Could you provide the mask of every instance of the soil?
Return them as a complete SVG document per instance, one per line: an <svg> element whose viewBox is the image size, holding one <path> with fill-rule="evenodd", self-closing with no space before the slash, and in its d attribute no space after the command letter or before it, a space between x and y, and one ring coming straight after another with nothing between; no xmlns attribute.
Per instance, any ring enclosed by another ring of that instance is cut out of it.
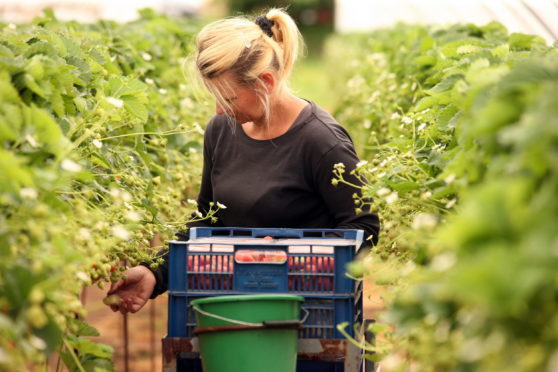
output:
<svg viewBox="0 0 558 372"><path fill-rule="evenodd" d="M126 371L125 364L125 336L124 326L127 319L128 339L128 371L140 372L145 371L162 371L161 339L165 336L167 327L167 295L162 295L154 300L150 300L141 310L134 314L123 315L118 312L114 312L107 306L103 304L102 300L106 295L106 290L101 290L94 285L86 288L82 296L87 312L86 321L98 330L101 336L92 338L93 341L109 345L114 348L113 361L115 365L116 371Z"/></svg>

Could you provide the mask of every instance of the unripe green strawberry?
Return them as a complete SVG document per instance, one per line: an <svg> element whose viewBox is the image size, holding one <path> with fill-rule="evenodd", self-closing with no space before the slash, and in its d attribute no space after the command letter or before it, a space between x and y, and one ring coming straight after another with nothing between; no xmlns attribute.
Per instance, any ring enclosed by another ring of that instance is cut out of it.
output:
<svg viewBox="0 0 558 372"><path fill-rule="evenodd" d="M116 306L120 305L121 301L121 299L118 295L114 294L108 296L103 299L103 303L108 306L114 305Z"/></svg>
<svg viewBox="0 0 558 372"><path fill-rule="evenodd" d="M48 319L43 310L39 305L32 305L27 311L26 317L30 324L35 328L41 328L45 326L48 322Z"/></svg>

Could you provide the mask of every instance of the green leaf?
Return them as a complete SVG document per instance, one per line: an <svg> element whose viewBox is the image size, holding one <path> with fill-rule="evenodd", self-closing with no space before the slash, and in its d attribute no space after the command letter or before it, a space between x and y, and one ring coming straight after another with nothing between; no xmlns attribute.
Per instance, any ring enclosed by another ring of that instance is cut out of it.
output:
<svg viewBox="0 0 558 372"><path fill-rule="evenodd" d="M41 97L46 99L47 98L47 94L37 83L33 77L29 74L25 73L22 77L22 81L25 87L26 87Z"/></svg>
<svg viewBox="0 0 558 372"><path fill-rule="evenodd" d="M120 98L125 99L121 96L131 95L135 95L142 92L146 91L147 87L145 84L138 80L124 77L111 77L109 81L109 90L108 95L116 98Z"/></svg>
<svg viewBox="0 0 558 372"><path fill-rule="evenodd" d="M22 58L20 57L14 58L0 57L0 72L5 72L3 71L10 73L14 75L17 73L22 71L24 67L24 62Z"/></svg>
<svg viewBox="0 0 558 372"><path fill-rule="evenodd" d="M447 129L449 126L449 124L459 111L457 107L452 104L451 104L444 107L440 110L438 112L436 119L437 124L440 129Z"/></svg>
<svg viewBox="0 0 558 372"><path fill-rule="evenodd" d="M512 100L506 99L506 97L501 97L503 98L490 101L480 108L475 117L474 125L468 128L473 135L479 135L485 133L490 133L494 132L503 126L516 120L521 115L522 109L517 103Z"/></svg>
<svg viewBox="0 0 558 372"><path fill-rule="evenodd" d="M512 33L509 37L509 45L511 50L529 50L546 46L546 41L542 37L534 35L530 35L518 33Z"/></svg>
<svg viewBox="0 0 558 372"><path fill-rule="evenodd" d="M420 67L428 66L432 66L435 65L437 60L436 57L427 55L422 55L414 59L413 64L414 64Z"/></svg>
<svg viewBox="0 0 558 372"><path fill-rule="evenodd" d="M82 364L86 372L111 372L115 371L113 362L107 358L101 358L86 356L82 362Z"/></svg>
<svg viewBox="0 0 558 372"><path fill-rule="evenodd" d="M14 55L11 49L4 45L0 44L0 57L14 58Z"/></svg>
<svg viewBox="0 0 558 372"><path fill-rule="evenodd" d="M395 191L396 191L401 194L404 194L414 190L420 189L420 185L418 183L411 181L402 181L400 182L388 182L389 187Z"/></svg>
<svg viewBox="0 0 558 372"><path fill-rule="evenodd" d="M79 355L91 354L92 355L101 358L110 358L114 350L110 346L102 344L98 344L88 339L81 337L76 337L73 335L69 335L68 339Z"/></svg>
<svg viewBox="0 0 558 372"><path fill-rule="evenodd" d="M57 124L48 113L41 109L33 105L30 109L31 117L32 122L28 124L33 125L36 129L37 134L40 141L46 143L50 145L54 145L59 141L62 136L62 132Z"/></svg>
<svg viewBox="0 0 558 372"><path fill-rule="evenodd" d="M0 149L0 174L3 174L0 178L0 191L19 192L20 187L30 187L34 186L33 176L28 167L25 166L25 161L13 154Z"/></svg>
<svg viewBox="0 0 558 372"><path fill-rule="evenodd" d="M158 213L157 209L154 207L148 199L142 199L141 202L144 208L148 210L152 215L153 218L155 219Z"/></svg>
<svg viewBox="0 0 558 372"><path fill-rule="evenodd" d="M0 74L0 102L7 102L17 104L21 102L19 95L17 91L11 82L10 76L7 72L3 71Z"/></svg>
<svg viewBox="0 0 558 372"><path fill-rule="evenodd" d="M469 44L465 45L463 45L458 47L456 51L458 53L457 54L461 55L475 53L481 50L481 48L477 46Z"/></svg>
<svg viewBox="0 0 558 372"><path fill-rule="evenodd" d="M18 139L18 134L19 133L14 130L15 128L11 126L7 119L2 115L0 113L0 141L10 140L14 141Z"/></svg>
<svg viewBox="0 0 558 372"><path fill-rule="evenodd" d="M414 112L419 112L431 107L437 104L438 102L437 97L428 96L423 98L418 102L414 108Z"/></svg>
<svg viewBox="0 0 558 372"><path fill-rule="evenodd" d="M75 40L69 38L64 36L59 36L59 38L62 42L64 45L68 55L77 56L81 56L82 52L80 47Z"/></svg>
<svg viewBox="0 0 558 372"><path fill-rule="evenodd" d="M492 54L496 57L497 57L503 60L503 61L507 60L510 51L510 47L508 44L504 44L498 46L492 50Z"/></svg>
<svg viewBox="0 0 558 372"><path fill-rule="evenodd" d="M39 80L43 78L45 70L42 61L43 56L39 55L36 55L29 60L25 68L27 73L29 73L35 80Z"/></svg>
<svg viewBox="0 0 558 372"><path fill-rule="evenodd" d="M443 92L448 90L452 88L457 80L459 80L463 78L463 76L459 74L454 74L456 75L452 75L445 78L437 84L432 88L424 92L427 94L433 95L434 94Z"/></svg>
<svg viewBox="0 0 558 372"><path fill-rule="evenodd" d="M51 57L55 59L59 58L58 52L52 45L45 41L39 41L34 43L24 52L23 56L26 58L30 58L37 54L42 54Z"/></svg>
<svg viewBox="0 0 558 372"><path fill-rule="evenodd" d="M471 64L465 78L470 84L478 86L483 86L491 84L496 82L500 80L503 76L509 72L509 67L505 65L500 66L496 66L490 67L490 62L486 59L482 58L475 61Z"/></svg>
<svg viewBox="0 0 558 372"><path fill-rule="evenodd" d="M127 111L131 114L140 119L144 122L146 122L148 118L148 111L146 105L141 102L140 100L135 97L131 96L124 96L120 98L124 101L124 106Z"/></svg>
<svg viewBox="0 0 558 372"><path fill-rule="evenodd" d="M77 112L76 107L72 98L65 95L61 97L63 98L64 109L65 115L71 116L75 116ZM64 128L63 127L64 133L68 132Z"/></svg>
<svg viewBox="0 0 558 372"><path fill-rule="evenodd" d="M88 106L87 101L85 98L81 97L75 97L74 96L73 101L76 107L81 114L85 114L88 110L89 109Z"/></svg>
<svg viewBox="0 0 558 372"><path fill-rule="evenodd" d="M111 167L108 161L98 153L92 153L91 156L90 161L91 159L92 163L102 168L111 169Z"/></svg>
<svg viewBox="0 0 558 372"><path fill-rule="evenodd" d="M93 49L89 51L89 53L90 57L95 60L98 64L103 65L105 65L106 64L108 60L108 56L107 56L102 52L96 49Z"/></svg>
<svg viewBox="0 0 558 372"><path fill-rule="evenodd" d="M423 37L420 44L420 48L421 52L425 52L431 49L433 49L436 43L434 39L428 36Z"/></svg>
<svg viewBox="0 0 558 372"><path fill-rule="evenodd" d="M50 98L50 102L53 110L56 114L59 117L63 117L65 114L65 108L64 101L59 91L55 91L51 94Z"/></svg>
<svg viewBox="0 0 558 372"><path fill-rule="evenodd" d="M98 330L89 324L85 322L78 319L75 320L78 326L78 331L74 334L77 336L91 336L95 337L100 336Z"/></svg>
<svg viewBox="0 0 558 372"><path fill-rule="evenodd" d="M78 68L82 74L86 74L90 72L90 68L89 65L86 60L83 59L76 56L70 55L66 57L66 59L67 63L74 66Z"/></svg>
<svg viewBox="0 0 558 372"><path fill-rule="evenodd" d="M61 351L59 354L65 366L72 372L79 371L78 365L76 363L74 359L69 351Z"/></svg>
<svg viewBox="0 0 558 372"><path fill-rule="evenodd" d="M8 125L18 131L21 129L23 122L22 109L21 111L20 106L4 102L0 107L0 113L4 116L8 123Z"/></svg>

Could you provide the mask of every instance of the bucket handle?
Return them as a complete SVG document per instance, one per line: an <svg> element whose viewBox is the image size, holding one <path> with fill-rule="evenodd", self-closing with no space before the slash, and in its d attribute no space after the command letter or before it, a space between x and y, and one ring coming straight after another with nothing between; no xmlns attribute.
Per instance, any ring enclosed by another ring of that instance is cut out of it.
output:
<svg viewBox="0 0 558 372"><path fill-rule="evenodd" d="M264 321L260 323L244 322L245 321L236 320L225 317L207 312L201 309L195 305L192 305L193 309L203 315L216 319L222 320L233 324L251 327L258 327L275 328L295 326L300 326L305 323L309 315L309 311L304 308L300 308L305 312L305 314L302 320L282 320Z"/></svg>

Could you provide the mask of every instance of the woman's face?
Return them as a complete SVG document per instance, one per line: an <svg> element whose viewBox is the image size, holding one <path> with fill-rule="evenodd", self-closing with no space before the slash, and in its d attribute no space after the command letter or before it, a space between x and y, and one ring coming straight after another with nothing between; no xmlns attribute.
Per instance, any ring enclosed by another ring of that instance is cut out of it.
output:
<svg viewBox="0 0 558 372"><path fill-rule="evenodd" d="M216 103L216 114L222 114L226 112L231 116L239 123L252 122L256 122L260 121L264 113L259 100L255 92L252 90L242 87L237 87L232 91L222 93L222 99L227 103L228 107L222 107L218 100ZM227 112L228 108L231 112Z"/></svg>
<svg viewBox="0 0 558 372"><path fill-rule="evenodd" d="M253 122L258 123L262 122L265 115L264 108L259 98L255 88L250 88L237 83L230 73L224 73L220 78L219 86L226 87L220 91L223 100L229 107L220 104L218 99L216 103L216 113L221 114L225 112L234 118L239 123ZM267 77L263 77L264 84L267 86Z"/></svg>

